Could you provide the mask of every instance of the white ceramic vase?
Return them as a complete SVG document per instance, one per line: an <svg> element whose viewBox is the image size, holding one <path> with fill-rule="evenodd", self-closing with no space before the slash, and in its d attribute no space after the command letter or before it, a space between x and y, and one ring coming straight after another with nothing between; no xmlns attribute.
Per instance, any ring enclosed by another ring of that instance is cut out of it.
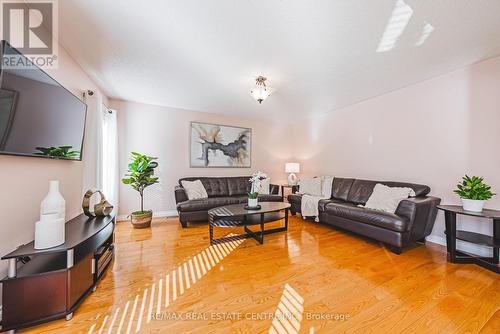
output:
<svg viewBox="0 0 500 334"><path fill-rule="evenodd" d="M258 198L253 199L249 198L248 199L248 207L256 207L258 204Z"/></svg>
<svg viewBox="0 0 500 334"><path fill-rule="evenodd" d="M45 249L50 248L61 245L65 242L65 222L63 218L58 218L58 214L54 213L55 214L45 214L40 216L40 221L36 222L35 227L35 236L34 249Z"/></svg>
<svg viewBox="0 0 500 334"><path fill-rule="evenodd" d="M61 218L65 222L65 201L63 197L59 191L59 181L53 180L49 182L49 191L48 193L41 203L40 212L40 216L52 214L57 214L57 218Z"/></svg>
<svg viewBox="0 0 500 334"><path fill-rule="evenodd" d="M477 212L482 212L484 205L486 201L482 200L474 200L462 198L463 209L466 211Z"/></svg>

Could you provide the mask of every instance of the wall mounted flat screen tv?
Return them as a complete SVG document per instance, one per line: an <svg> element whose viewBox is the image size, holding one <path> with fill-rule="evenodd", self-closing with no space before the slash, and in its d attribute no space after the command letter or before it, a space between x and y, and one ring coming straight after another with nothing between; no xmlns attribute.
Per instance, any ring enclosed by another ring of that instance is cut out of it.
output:
<svg viewBox="0 0 500 334"><path fill-rule="evenodd" d="M83 144L87 106L79 99L38 67L4 66L4 57L20 57L28 63L30 61L7 42L1 41L0 86L0 154L41 157L47 158L73 160L81 160Z"/></svg>

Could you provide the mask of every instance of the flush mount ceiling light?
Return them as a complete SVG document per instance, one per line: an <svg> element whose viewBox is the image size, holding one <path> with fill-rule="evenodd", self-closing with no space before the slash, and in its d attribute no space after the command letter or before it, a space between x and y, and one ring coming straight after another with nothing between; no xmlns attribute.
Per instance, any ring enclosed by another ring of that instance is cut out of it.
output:
<svg viewBox="0 0 500 334"><path fill-rule="evenodd" d="M270 87L267 87L265 82L268 78L261 76L260 76L256 78L256 83L254 87L251 91L251 94L254 99L260 104L271 94L270 89Z"/></svg>

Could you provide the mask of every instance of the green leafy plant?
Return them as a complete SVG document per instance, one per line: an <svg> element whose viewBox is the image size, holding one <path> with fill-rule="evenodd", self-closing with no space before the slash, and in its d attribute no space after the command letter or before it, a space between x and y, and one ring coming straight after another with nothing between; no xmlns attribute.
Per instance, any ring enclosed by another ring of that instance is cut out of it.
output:
<svg viewBox="0 0 500 334"><path fill-rule="evenodd" d="M462 198L466 199L477 200L488 200L494 196L495 194L491 192L491 187L483 182L484 178L475 176L470 177L466 174L462 179L462 183L457 184L457 188L453 191L457 194Z"/></svg>
<svg viewBox="0 0 500 334"><path fill-rule="evenodd" d="M144 208L144 189L154 184L158 183L158 177L154 177L155 168L158 167L158 163L155 160L158 158L147 156L136 152L132 152L130 157L131 163L128 164L128 172L122 180L123 184L130 185L134 189L139 192L141 199L141 212L134 212L134 214L140 214L145 213Z"/></svg>
<svg viewBox="0 0 500 334"><path fill-rule="evenodd" d="M256 199L258 198L258 194L260 193L257 192L249 192L248 194L248 198L251 199Z"/></svg>
<svg viewBox="0 0 500 334"><path fill-rule="evenodd" d="M36 150L40 151L39 152L35 152L35 154L45 156L63 158L70 159L72 158L76 158L80 156L80 151L78 150L71 150L73 146L61 146L57 147L36 147Z"/></svg>

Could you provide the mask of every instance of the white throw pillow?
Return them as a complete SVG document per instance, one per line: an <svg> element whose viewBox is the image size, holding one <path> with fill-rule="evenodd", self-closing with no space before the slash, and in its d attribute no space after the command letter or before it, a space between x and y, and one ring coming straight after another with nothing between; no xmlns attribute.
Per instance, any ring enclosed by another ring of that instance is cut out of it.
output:
<svg viewBox="0 0 500 334"><path fill-rule="evenodd" d="M316 196L322 196L322 178L318 177L314 177L316 178L301 178L300 181L299 188L299 192L300 194L304 194Z"/></svg>
<svg viewBox="0 0 500 334"><path fill-rule="evenodd" d="M332 176L323 176L322 179L322 191L321 191L323 198L331 198L332 189L332 185L334 177Z"/></svg>
<svg viewBox="0 0 500 334"><path fill-rule="evenodd" d="M201 199L208 198L208 195L205 188L200 180L191 181L187 181L183 180L184 181L181 181L182 186L185 190L188 198L190 200L197 199Z"/></svg>
<svg viewBox="0 0 500 334"><path fill-rule="evenodd" d="M412 188L402 187L389 187L379 183L377 183L374 188L372 193L364 207L367 208L393 213L395 212L401 200L406 199L411 196L414 196L415 194Z"/></svg>
<svg viewBox="0 0 500 334"><path fill-rule="evenodd" d="M271 179L267 178L262 180L257 180L255 188L258 193L261 194L266 195L270 194L270 180Z"/></svg>

